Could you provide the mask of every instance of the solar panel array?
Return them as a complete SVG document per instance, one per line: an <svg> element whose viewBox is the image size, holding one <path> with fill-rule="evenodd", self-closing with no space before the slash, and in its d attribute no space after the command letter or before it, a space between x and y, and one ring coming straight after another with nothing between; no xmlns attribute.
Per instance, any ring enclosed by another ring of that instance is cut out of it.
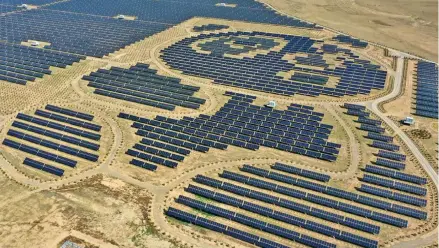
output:
<svg viewBox="0 0 439 248"><path fill-rule="evenodd" d="M340 35L335 36L333 39L339 42L343 43L347 43L352 45L352 47L365 48L368 46L368 43L364 41L358 40L360 39L353 38L349 36L340 34Z"/></svg>
<svg viewBox="0 0 439 248"><path fill-rule="evenodd" d="M89 122L95 118L92 115L63 108L52 105L47 105L45 111L41 110L36 110L35 114L42 117L38 117L21 113L17 115L16 120L12 123L12 127L7 133L8 137L3 141L3 145L16 149L43 159L55 162L70 167L77 167L78 160L68 157L76 157L91 162L98 162L99 156L95 153L99 151L100 145L95 142L100 140L101 136L99 133L101 129L100 125ZM29 157L23 163L34 168L59 176L64 175L64 170ZM70 126L77 126L81 128L74 128ZM68 156L63 155L68 153Z"/></svg>
<svg viewBox="0 0 439 248"><path fill-rule="evenodd" d="M187 222L218 232L222 233L240 240L260 247L275 248L286 248L289 246L285 246L273 241L265 239L253 234L239 230L230 226L227 226L205 218L191 214L187 212L170 207L165 211L165 214L171 217ZM302 238L306 244L313 244L314 240L306 239L307 237Z"/></svg>
<svg viewBox="0 0 439 248"><path fill-rule="evenodd" d="M274 171L270 171L262 169L253 169L241 168L241 170L252 174L289 184L306 189L326 194L381 209L417 218L426 216L425 212L420 211L395 204L393 204L350 192L325 185L312 182L298 178L281 174ZM346 210L353 206L346 206L337 201L307 193L295 190L289 193L281 189L277 189L281 186L272 183L268 184L260 180L237 174L237 173L228 172L220 175L229 179L235 180L235 179L247 184L259 186L286 195L300 198L305 200L348 212L393 225L402 227L405 222L398 218L394 219L388 216L383 219L385 220L379 220L378 214L369 212L365 214L363 209Z"/></svg>
<svg viewBox="0 0 439 248"><path fill-rule="evenodd" d="M238 5L234 8L230 8L216 5L225 2L220 0L213 0L205 1L201 0L191 1L186 0L182 1L178 1L166 0L162 1L148 0L127 0L123 1L111 0L97 0L93 1L83 0L77 0L73 1L68 1L46 7L52 10L66 11L111 17L121 14L132 16L136 16L139 22L150 22L165 23L171 25L175 25L194 17L207 17L270 24L282 25L306 28L316 28L315 24L308 23L294 18L281 15L266 7L262 3L251 0L236 0L232 3Z"/></svg>
<svg viewBox="0 0 439 248"><path fill-rule="evenodd" d="M333 127L321 122L324 114L313 111L313 107L296 104L291 105L284 111L258 106L251 104L256 97L232 92L226 92L231 98L221 109L212 116L202 115L196 118L188 117L179 120L158 115L155 119L144 118L120 112L119 117L133 121L132 127L138 129L136 134L154 141L145 141L133 147L137 150L129 150L128 155L170 167L174 167L184 158L174 159L178 156L170 154L164 155L159 159L155 159L153 155L161 154L161 150L154 151L157 147L162 150L164 146L173 146L167 148L168 152L175 152L183 156L189 155L189 151L179 151L180 148L206 152L211 148L226 149L228 145L232 145L252 150L258 150L260 146L264 146L328 161L336 161L341 145L327 141ZM143 145L154 146L155 148L145 148ZM167 162L169 158L177 161ZM146 157L145 152L149 153Z"/></svg>
<svg viewBox="0 0 439 248"><path fill-rule="evenodd" d="M0 5L0 14L8 13L10 12L19 11L20 9L15 6L11 5L6 5L6 4L2 2Z"/></svg>
<svg viewBox="0 0 439 248"><path fill-rule="evenodd" d="M58 0L26 0L25 3L29 5L33 5L38 6L44 5L56 2ZM15 6L23 4L23 0L2 0L2 4L8 5L12 5Z"/></svg>
<svg viewBox="0 0 439 248"><path fill-rule="evenodd" d="M48 42L51 44L44 47L48 49L89 56L102 57L143 39L171 27L165 24L118 20L106 17L56 11L50 11L41 9L20 12L0 17L0 39L11 43L20 44L22 41L33 40Z"/></svg>
<svg viewBox="0 0 439 248"><path fill-rule="evenodd" d="M38 78L42 78L46 75L50 75L52 71L51 72L50 66L64 68L67 66L86 58L84 56L68 54L61 52L42 49L15 44L5 43L0 43L0 80L2 80L17 84L24 85L29 81L34 81Z"/></svg>
<svg viewBox="0 0 439 248"><path fill-rule="evenodd" d="M401 149L398 145L392 144L393 137L382 134L386 131L381 126L381 121L376 120L364 117L359 117L357 122L361 123L362 130L370 131L365 137L373 140L370 146L379 149L375 155L377 158L373 165L366 165L364 169L364 175L361 179L364 183L356 190L376 196L420 207L426 207L427 200L404 193L414 194L420 196L426 196L427 189L423 187L418 187L427 183L427 178L400 172L406 168L404 162L407 156L397 152ZM399 213L420 219L427 219L427 213L422 211L411 209L403 209L397 204L393 204L395 209ZM365 112L366 108L364 106L352 104L344 104L343 108L353 111L358 111ZM383 188L389 188L400 192L391 191ZM412 214L406 214L410 211L416 211ZM370 184L380 186L378 187L370 186ZM366 124L368 128L364 128ZM379 129L380 133L373 131L378 131Z"/></svg>
<svg viewBox="0 0 439 248"><path fill-rule="evenodd" d="M300 234L294 231L284 228L280 226L262 221L239 213L234 212L208 204L184 196L180 196L176 200L177 202L201 211L231 220L241 224L273 234L277 236L285 238L302 243L306 244L306 242L302 242L300 238ZM315 242L310 244L311 247L335 247L335 245L321 240L315 239ZM307 225L312 226L313 222ZM306 237L311 238L310 235Z"/></svg>
<svg viewBox="0 0 439 248"><path fill-rule="evenodd" d="M419 61L417 65L417 78L416 99L415 114L422 116L427 117L438 119L438 66L434 63L429 62Z"/></svg>
<svg viewBox="0 0 439 248"><path fill-rule="evenodd" d="M346 95L369 94L372 89L383 89L387 72L357 63L352 60L346 60L342 62L343 66L331 69L321 61L321 53L315 45L316 41L307 37L259 32L247 32L239 31L216 34L201 34L197 36L186 38L170 46L162 51L161 58L172 68L181 71L185 74L212 79L214 83L271 93L285 95L299 94L313 96L317 96L321 94L339 97ZM242 59L226 56L228 54L235 55L255 50L264 51L268 54L259 54L251 58L246 56ZM306 53L308 57L296 57L297 65L282 59L286 54L300 53ZM324 83L329 76L340 77L340 82L334 87L328 87ZM291 79L285 79L277 74L281 72L289 72L293 70L299 74ZM355 55L348 49L335 48L335 51L353 59ZM208 40L199 44L199 49L210 52L209 54L197 52L192 46L194 42ZM273 51L274 47L280 45L275 39L281 39L288 43L279 51ZM316 63L324 68L318 69L305 68L301 64L306 65ZM236 41L240 43L240 47L232 46ZM242 42L247 40L252 42ZM321 62L314 61L316 59Z"/></svg>
<svg viewBox="0 0 439 248"><path fill-rule="evenodd" d="M224 195L217 191L212 191L204 188L191 185L185 190L196 195L245 210L283 222L338 239L350 243L358 245L362 247L377 247L378 242L367 238L324 225L318 223L313 221L303 219L283 212L277 207L273 209L246 201L243 197L246 197L286 208L320 218L329 221L356 228L363 231L374 233L379 233L379 227L357 220L328 212L318 208L314 208L285 199L266 194L258 190L254 190L204 176L198 175L194 180L199 183L226 191L232 193L236 194L240 197L233 197L229 195ZM263 186L255 184L250 184L257 188L264 188ZM236 178L234 180L244 183L246 183ZM220 175L230 174L225 171Z"/></svg>
<svg viewBox="0 0 439 248"><path fill-rule="evenodd" d="M198 109L207 100L192 96L201 88L195 86L185 85L180 83L180 79L171 77L162 76L157 74L157 70L151 69L148 64L139 63L127 69L112 66L110 70L100 69L96 72L92 72L89 76L83 76L83 79L89 81L88 86L95 88L94 93L100 95L127 101L155 107L172 111L178 106L194 109Z"/></svg>
<svg viewBox="0 0 439 248"><path fill-rule="evenodd" d="M214 191L207 188L190 184L186 189L187 192L209 200L214 200L208 203L197 200L181 195L176 199L177 203L226 219L269 233L282 237L313 247L325 247L323 241L319 241L313 245L303 243L299 240L290 238L281 232L272 231L267 225L273 225L262 221L258 218L250 217L242 212L235 212L218 206L216 202L234 207L235 208L272 219L278 222L283 222L313 232L325 235L349 243L357 245L361 247L378 247L378 242L368 238L332 227L328 225L305 219L283 212L282 208L286 208L292 210L332 222L373 234L379 234L380 227L372 224L341 215L335 214L322 209L321 206L317 207L312 207L302 204L296 203L285 198L275 196L261 192L260 189L266 189L271 190L269 186L276 186L269 182L262 180L256 181L247 177L234 173L225 171L219 176L241 183L252 186L256 190L201 175L197 175L193 180L197 183L218 189ZM271 204L276 207L272 208L263 206L246 200L246 198L252 199ZM285 191L296 192L300 192L277 184L277 188ZM375 218L385 222L386 215L375 213ZM314 203L325 206L324 201L317 201ZM352 206L345 208L352 212L356 207ZM304 198L308 196L306 192L300 193ZM219 191L223 190L230 193L224 194ZM246 168L253 168L247 165ZM293 196L284 193L282 193L288 196ZM236 193L236 197L231 195ZM302 234L301 237L307 236Z"/></svg>
<svg viewBox="0 0 439 248"><path fill-rule="evenodd" d="M195 26L193 27L193 31L197 32L212 31L218 30L227 29L230 27L226 25L212 24L206 24L208 25Z"/></svg>

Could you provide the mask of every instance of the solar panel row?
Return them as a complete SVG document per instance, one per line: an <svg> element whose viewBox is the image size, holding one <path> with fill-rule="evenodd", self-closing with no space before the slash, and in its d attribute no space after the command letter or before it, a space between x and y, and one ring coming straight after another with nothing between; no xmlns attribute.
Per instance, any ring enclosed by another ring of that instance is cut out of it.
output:
<svg viewBox="0 0 439 248"><path fill-rule="evenodd" d="M279 229L283 229L279 226L275 225L238 213L237 213L209 204L183 196L179 196L176 200L177 202L199 210L225 218L269 233L295 241L295 237L290 239L291 235L286 235L285 232L279 232L273 229L272 227L276 227ZM321 233L328 236L364 247L377 247L379 242L352 234L346 235L345 232L323 225L311 221L307 221L296 217L296 220L295 224L305 229L306 229ZM323 245L327 242L321 241L319 242ZM287 229L284 229L286 232L291 231ZM273 225L270 227L267 225ZM291 221L287 223L291 223Z"/></svg>
<svg viewBox="0 0 439 248"><path fill-rule="evenodd" d="M397 161L404 161L406 160L406 156L402 154L392 152L381 150L379 150L377 156Z"/></svg>
<svg viewBox="0 0 439 248"><path fill-rule="evenodd" d="M305 222L305 220L286 213L246 201L217 192L212 191L201 187L195 186L190 184L185 190L189 192L205 198L210 199L258 214L301 227ZM380 230L380 227L350 218L319 209L314 207L312 208L308 206L284 199L280 198L276 205L300 212L305 214L350 227L359 230L374 234L378 234ZM269 196L260 192L258 196L251 196L250 198L256 199L264 201L264 199L269 199Z"/></svg>
<svg viewBox="0 0 439 248"><path fill-rule="evenodd" d="M57 176L61 176L64 174L64 170L58 168L32 159L26 157L22 164L24 164L34 168L37 169L53 174Z"/></svg>
<svg viewBox="0 0 439 248"><path fill-rule="evenodd" d="M371 125L380 126L382 122L378 120L371 119L366 117L361 116L359 117L358 118L357 122Z"/></svg>
<svg viewBox="0 0 439 248"><path fill-rule="evenodd" d="M361 130L369 131L370 132L374 132L380 134L385 132L385 129L381 127L376 126L367 124L364 124L362 123L359 128Z"/></svg>
<svg viewBox="0 0 439 248"><path fill-rule="evenodd" d="M370 172L376 174L389 177L400 180L418 184L423 185L427 183L427 179L425 177L421 177L404 173L397 171L385 169L378 167L370 165L366 165L365 170L366 172Z"/></svg>
<svg viewBox="0 0 439 248"><path fill-rule="evenodd" d="M378 165L394 169L400 170L404 170L405 168L405 164L399 162L388 160L381 158L377 158L375 164Z"/></svg>
<svg viewBox="0 0 439 248"><path fill-rule="evenodd" d="M319 180L317 181L327 182L330 180L330 176L325 174L315 172L295 167L290 165L282 164L283 163L276 162L275 164L271 166L271 168L282 171L298 175L312 179Z"/></svg>
<svg viewBox="0 0 439 248"><path fill-rule="evenodd" d="M188 213L171 207L169 207L165 212L165 214L171 217L187 222L206 228L210 230L218 232L235 238L240 240L260 247L273 248L287 248L288 246L283 245L249 233L236 229L232 227L221 224L217 222ZM307 236L302 239L306 242L306 246L307 245L313 244L314 238L306 239ZM314 245L310 247L315 247Z"/></svg>
<svg viewBox="0 0 439 248"><path fill-rule="evenodd" d="M38 138L38 137L21 132L11 129L7 132L7 135L31 142L32 143L52 149L72 155L78 157L94 162L98 160L99 156L97 155L82 151L78 149L69 147L64 145L58 144L54 142L47 140Z"/></svg>
<svg viewBox="0 0 439 248"><path fill-rule="evenodd" d="M373 147L390 151L394 152L395 151L399 151L400 147L399 146L394 144L390 144L386 142L382 142L380 141L374 140L370 146Z"/></svg>
<svg viewBox="0 0 439 248"><path fill-rule="evenodd" d="M408 184L399 182L394 180L390 180L375 176L367 174L364 174L363 178L361 180L365 182L371 183L377 185L394 189L422 196L426 196L427 190L427 189L420 187L415 186Z"/></svg>
<svg viewBox="0 0 439 248"><path fill-rule="evenodd" d="M46 105L45 109L51 111L56 112L74 117L82 119L89 121L93 121L94 117L93 115L88 114L70 110L71 109L62 108L52 105Z"/></svg>
<svg viewBox="0 0 439 248"><path fill-rule="evenodd" d="M393 137L385 135L379 134L372 132L368 132L367 136L365 137L373 140L375 140L387 142L391 142L393 141Z"/></svg>
<svg viewBox="0 0 439 248"><path fill-rule="evenodd" d="M53 161L66 165L70 167L75 167L77 163L76 161L57 155L38 149L7 139L4 139L3 144L9 147L28 153L39 157Z"/></svg>
<svg viewBox="0 0 439 248"><path fill-rule="evenodd" d="M70 127L65 125L59 124L57 122L47 121L47 120L21 113L18 113L16 118L18 119L27 121L36 124L54 129L62 131L76 135L86 138L98 141L101 137L101 135L83 130L78 129Z"/></svg>
<svg viewBox="0 0 439 248"><path fill-rule="evenodd" d="M408 222L405 220L365 209L366 208L357 207L353 205L331 200L328 198L322 197L302 191L288 188L279 185L271 187L266 183L261 182L257 187L268 189L292 197L304 200L316 204L332 208L356 215L399 227L407 227ZM225 182L199 175L198 175L193 179L197 182L244 196L280 206L296 211L303 211L302 207L291 201L270 195L265 194L259 191L249 189ZM369 232L376 232L376 228L370 230L364 227L361 223L356 223L358 224L356 229L360 229ZM226 173L228 179L234 180L235 177L231 178L234 174ZM260 182L257 180L254 182ZM351 225L356 225L355 223Z"/></svg>
<svg viewBox="0 0 439 248"><path fill-rule="evenodd" d="M149 163L147 162L141 161L136 159L132 159L130 162L130 164L149 170L154 171L157 169L157 166Z"/></svg>
<svg viewBox="0 0 439 248"><path fill-rule="evenodd" d="M44 117L50 119L58 121L63 122L76 126L82 127L90 130L99 132L100 131L102 127L99 125L83 121L78 120L73 118L67 117L60 115L41 110L36 110L35 113L36 115Z"/></svg>
<svg viewBox="0 0 439 248"><path fill-rule="evenodd" d="M387 190L382 189L377 187L373 187L365 184L362 184L360 188L357 190L367 193L386 198L394 200L412 205L421 207L425 207L427 203L427 199L418 198L413 196Z"/></svg>
<svg viewBox="0 0 439 248"><path fill-rule="evenodd" d="M31 132L52 138L59 140L76 145L96 151L98 151L100 147L100 145L85 140L79 139L75 137L67 135L57 132L55 132L45 129L31 125L18 121L14 121L11 126L18 128Z"/></svg>
<svg viewBox="0 0 439 248"><path fill-rule="evenodd" d="M420 211L389 203L390 202L381 201L343 190L312 182L270 171L261 169L255 170L246 170L243 168L240 169L249 173L278 181L322 193L363 204L381 209L414 217L419 217ZM323 198L319 196L315 196L314 200L320 203L327 204L327 206L334 208L339 207L340 202ZM239 175L241 178L240 182L248 183L249 177L240 175L235 173L229 173L229 175ZM261 180L253 178L251 180L258 182L259 186L268 184ZM268 189L276 191L275 184L271 184ZM391 217L389 217L391 222L395 220ZM245 180L242 178L248 178Z"/></svg>

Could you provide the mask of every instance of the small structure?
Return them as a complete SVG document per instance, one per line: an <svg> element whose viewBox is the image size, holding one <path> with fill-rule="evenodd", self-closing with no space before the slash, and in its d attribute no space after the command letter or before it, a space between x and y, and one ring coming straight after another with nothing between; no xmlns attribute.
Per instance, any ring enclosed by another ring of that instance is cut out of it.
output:
<svg viewBox="0 0 439 248"><path fill-rule="evenodd" d="M30 9L30 7L26 4L20 4L22 5L18 5L17 7L23 9Z"/></svg>
<svg viewBox="0 0 439 248"><path fill-rule="evenodd" d="M62 244L60 248L83 248L83 246L81 245L79 245L69 240L66 241Z"/></svg>
<svg viewBox="0 0 439 248"><path fill-rule="evenodd" d="M31 44L31 46L38 46L41 44L37 41L32 41Z"/></svg>
<svg viewBox="0 0 439 248"><path fill-rule="evenodd" d="M415 122L414 118L410 117L406 117L403 121L404 124L407 125L413 125Z"/></svg>
<svg viewBox="0 0 439 248"><path fill-rule="evenodd" d="M122 20L126 19L125 18L125 15L119 15L115 18Z"/></svg>
<svg viewBox="0 0 439 248"><path fill-rule="evenodd" d="M274 101L269 101L269 103L264 106L271 108L275 108L276 106L276 102Z"/></svg>

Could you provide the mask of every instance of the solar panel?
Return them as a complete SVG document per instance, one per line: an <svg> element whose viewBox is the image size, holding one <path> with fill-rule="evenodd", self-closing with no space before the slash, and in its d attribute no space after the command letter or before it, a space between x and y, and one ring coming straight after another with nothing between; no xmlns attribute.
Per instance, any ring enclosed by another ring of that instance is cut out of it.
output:
<svg viewBox="0 0 439 248"><path fill-rule="evenodd" d="M387 142L383 142L375 140L374 140L370 146L381 149L384 149L390 151L399 151L400 147L398 145L386 143Z"/></svg>
<svg viewBox="0 0 439 248"><path fill-rule="evenodd" d="M377 158L376 162L374 163L377 165L383 166L394 169L403 170L405 169L405 164L399 162L388 160L381 158Z"/></svg>
<svg viewBox="0 0 439 248"><path fill-rule="evenodd" d="M366 107L365 106L353 104L345 103L343 106L344 108L356 110L362 110L360 111L366 110Z"/></svg>
<svg viewBox="0 0 439 248"><path fill-rule="evenodd" d="M324 182L328 182L330 180L330 176L328 175L307 170L298 168L290 165L287 165L277 162L275 164L270 167L273 169L280 170L286 172L302 176Z"/></svg>
<svg viewBox="0 0 439 248"><path fill-rule="evenodd" d="M46 105L45 109L48 110L60 113L71 116L89 121L92 121L94 117L93 115L89 115L89 114L79 112L70 110L68 109L62 108L52 105Z"/></svg>
<svg viewBox="0 0 439 248"><path fill-rule="evenodd" d="M28 153L53 161L66 165L70 167L75 167L77 163L76 161L57 155L34 148L8 139L4 139L3 144L12 148Z"/></svg>
<svg viewBox="0 0 439 248"><path fill-rule="evenodd" d="M402 154L386 151L383 150L379 150L377 156L381 157L398 161L404 161L406 160L406 156Z"/></svg>
<svg viewBox="0 0 439 248"><path fill-rule="evenodd" d="M32 159L26 157L22 164L24 164L37 169L42 170L49 173L53 174L57 176L63 176L64 172L64 170L58 168Z"/></svg>
<svg viewBox="0 0 439 248"><path fill-rule="evenodd" d="M365 174L362 179L362 181L394 189L418 195L425 196L427 191L425 188L414 186L408 184L402 183L392 180L390 180L374 176L367 174Z"/></svg>
<svg viewBox="0 0 439 248"><path fill-rule="evenodd" d="M386 198L398 201L404 203L416 206L425 207L427 203L426 199L419 198L409 195L399 193L374 187L364 184L363 183L359 189L357 190L367 193ZM425 212L425 216L427 215Z"/></svg>
<svg viewBox="0 0 439 248"><path fill-rule="evenodd" d="M380 175L409 182L418 184L423 185L427 183L427 179L422 177L417 176L404 173L398 171L385 169L375 166L370 165L366 165L365 170L367 172L369 172Z"/></svg>

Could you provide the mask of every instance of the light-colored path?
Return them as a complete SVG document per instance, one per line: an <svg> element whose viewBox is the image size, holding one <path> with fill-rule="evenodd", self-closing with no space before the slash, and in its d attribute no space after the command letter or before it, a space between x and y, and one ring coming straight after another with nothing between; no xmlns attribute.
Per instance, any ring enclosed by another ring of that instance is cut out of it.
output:
<svg viewBox="0 0 439 248"><path fill-rule="evenodd" d="M403 84L402 82L403 74L403 65L404 61L403 58L397 58L397 70L394 76L394 85L393 89L391 93L378 99L364 103L371 111L377 115L393 130L395 134L399 136L408 147L413 154L427 173L437 187L438 179L437 173L433 168L428 161L419 150L412 140L390 119L383 113L378 110L378 104L394 97L398 95L400 91Z"/></svg>

